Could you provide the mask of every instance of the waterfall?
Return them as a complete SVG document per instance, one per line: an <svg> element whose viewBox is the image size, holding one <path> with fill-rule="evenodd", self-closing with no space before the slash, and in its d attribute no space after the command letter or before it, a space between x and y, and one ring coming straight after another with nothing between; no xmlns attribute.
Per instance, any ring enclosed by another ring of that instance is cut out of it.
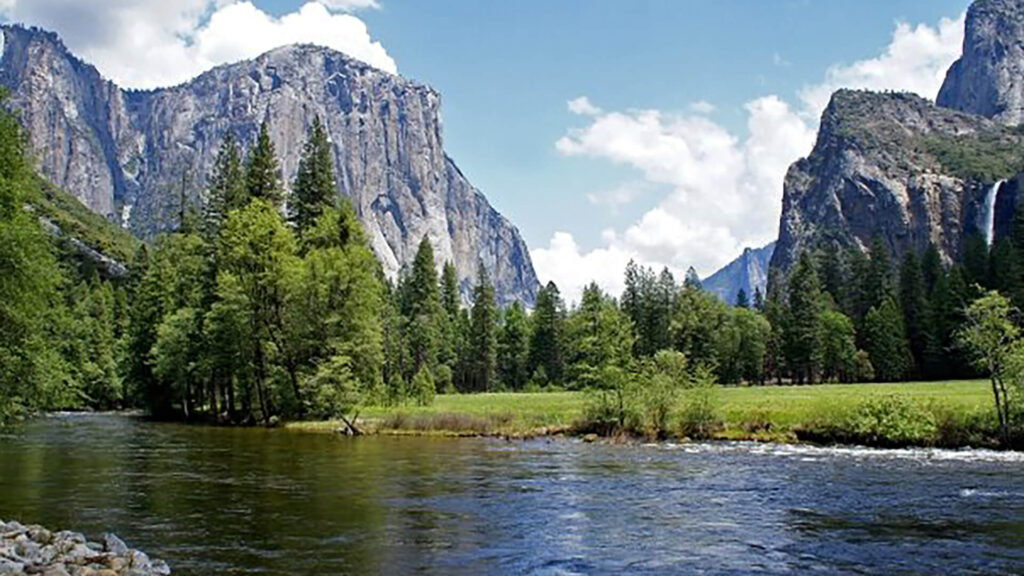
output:
<svg viewBox="0 0 1024 576"><path fill-rule="evenodd" d="M999 190L1004 181L1000 180L993 184L986 194L982 214L981 222L985 237L986 244L991 247L994 241L995 225L995 210L996 202Z"/></svg>

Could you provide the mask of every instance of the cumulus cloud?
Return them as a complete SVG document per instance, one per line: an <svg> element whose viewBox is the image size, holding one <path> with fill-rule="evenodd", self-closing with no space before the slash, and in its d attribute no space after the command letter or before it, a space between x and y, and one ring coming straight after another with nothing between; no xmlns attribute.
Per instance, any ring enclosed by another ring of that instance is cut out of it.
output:
<svg viewBox="0 0 1024 576"><path fill-rule="evenodd" d="M695 113L700 114L709 114L713 113L717 109L714 105L709 102L701 100L703 101L697 101L690 104L690 110Z"/></svg>
<svg viewBox="0 0 1024 576"><path fill-rule="evenodd" d="M388 72L395 73L398 67L382 45L372 39L364 22L352 14L339 12L379 6L375 0L320 0L307 3L294 12L276 18L247 1L233 0L14 0L1 0L0 11L6 19L54 30L61 35L71 50L95 65L105 76L126 87L151 88L181 83L216 65L253 57L279 46L300 42L317 44L338 50Z"/></svg>
<svg viewBox="0 0 1024 576"><path fill-rule="evenodd" d="M587 198L590 203L599 206L605 207L613 214L617 213L620 208L631 203L646 192L650 188L649 184L643 181L637 181L620 184L609 189L596 192L588 193Z"/></svg>
<svg viewBox="0 0 1024 576"><path fill-rule="evenodd" d="M812 148L820 115L833 91L840 88L913 91L932 99L937 92L948 67L958 56L962 42L964 15L956 19L943 19L935 26L898 23L889 44L878 57L830 67L820 84L808 86L798 92L795 106L772 94L746 103L747 132L741 137L705 116L715 108L709 103L692 103L687 113L670 113L658 110L604 111L584 96L569 103L570 111L587 116L587 125L571 129L554 144L557 151L566 156L577 156L632 167L650 184L669 188L669 192L623 232L605 231L600 247L589 251L581 248L567 230L556 233L548 245L530 252L542 281L555 280L569 299L577 299L584 284L593 279L611 293L621 292L623 267L630 258L654 267L668 266L679 278L690 265L706 276L738 255L744 247L761 246L776 238L784 177L789 166ZM616 209L638 197L604 192L587 196L592 201L617 199Z"/></svg>
<svg viewBox="0 0 1024 576"><path fill-rule="evenodd" d="M913 25L902 22L898 23L890 43L879 57L859 61L849 65L834 65L827 70L824 82L804 89L799 94L807 113L813 116L814 122L827 104L832 93L839 88L858 88L874 90L893 90L913 92L926 97L934 99L943 81L948 68L961 52L966 14L962 14L957 19L944 18L934 27L924 24Z"/></svg>
<svg viewBox="0 0 1024 576"><path fill-rule="evenodd" d="M603 111L591 103L588 97L583 96L568 101L567 105L570 112L579 115L595 115L599 114Z"/></svg>

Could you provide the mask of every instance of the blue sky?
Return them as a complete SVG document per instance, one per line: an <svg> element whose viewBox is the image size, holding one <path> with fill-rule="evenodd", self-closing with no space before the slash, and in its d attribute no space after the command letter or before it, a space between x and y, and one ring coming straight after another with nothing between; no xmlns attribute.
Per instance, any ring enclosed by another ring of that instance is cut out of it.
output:
<svg viewBox="0 0 1024 576"><path fill-rule="evenodd" d="M572 294L591 277L615 291L627 258L682 272L690 264L706 275L738 253L744 245L768 242L775 235L785 167L811 148L818 115L832 89L842 86L913 90L932 98L944 71L958 53L966 0L519 0L511 2L472 0L319 0L331 8L283 25L304 7L303 0L256 0L246 10L235 0L0 0L0 14L58 30L69 44L108 75L130 85L162 82L152 74L167 70L185 77L206 66L263 48L245 37L245 18L263 17L290 29L289 38L322 38L362 57L397 65L398 73L433 86L442 93L446 149L470 179L524 234L542 279L555 279ZM209 26L211 14L234 12L235 28ZM113 29L105 36L89 23L89 13ZM134 26L138 34L124 34L124 26ZM126 36L142 39L126 47Z"/></svg>

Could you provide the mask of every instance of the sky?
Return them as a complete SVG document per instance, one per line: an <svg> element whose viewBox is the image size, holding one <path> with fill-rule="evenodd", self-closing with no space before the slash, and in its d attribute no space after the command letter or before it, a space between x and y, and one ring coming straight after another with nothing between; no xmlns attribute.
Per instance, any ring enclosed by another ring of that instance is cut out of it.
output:
<svg viewBox="0 0 1024 576"><path fill-rule="evenodd" d="M180 83L215 65L252 57L275 46L300 41L322 44L434 87L442 94L445 148L467 176L523 233L541 281L554 280L571 301L591 279L615 294L621 290L623 268L630 259L655 267L669 266L680 278L690 265L705 277L740 254L743 248L760 246L776 238L786 168L812 149L819 117L833 90L843 87L911 91L933 99L948 67L960 54L966 0L518 0L176 0L0 0L0 18L46 27L59 33L70 48L123 86L142 88Z"/></svg>

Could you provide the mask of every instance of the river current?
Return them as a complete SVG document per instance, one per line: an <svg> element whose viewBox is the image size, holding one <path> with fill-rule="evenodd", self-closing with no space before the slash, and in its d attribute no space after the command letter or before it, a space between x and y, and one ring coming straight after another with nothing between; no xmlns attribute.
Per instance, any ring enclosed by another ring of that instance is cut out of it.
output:
<svg viewBox="0 0 1024 576"><path fill-rule="evenodd" d="M78 530L91 537L112 530L133 546L169 562L175 574L682 574L815 573L840 574L983 574L1024 572L1024 454L983 451L889 450L727 443L613 446L560 439L508 442L494 439L348 438L274 430L217 428L153 423L118 415L58 415L39 419L0 436L0 519Z"/></svg>

